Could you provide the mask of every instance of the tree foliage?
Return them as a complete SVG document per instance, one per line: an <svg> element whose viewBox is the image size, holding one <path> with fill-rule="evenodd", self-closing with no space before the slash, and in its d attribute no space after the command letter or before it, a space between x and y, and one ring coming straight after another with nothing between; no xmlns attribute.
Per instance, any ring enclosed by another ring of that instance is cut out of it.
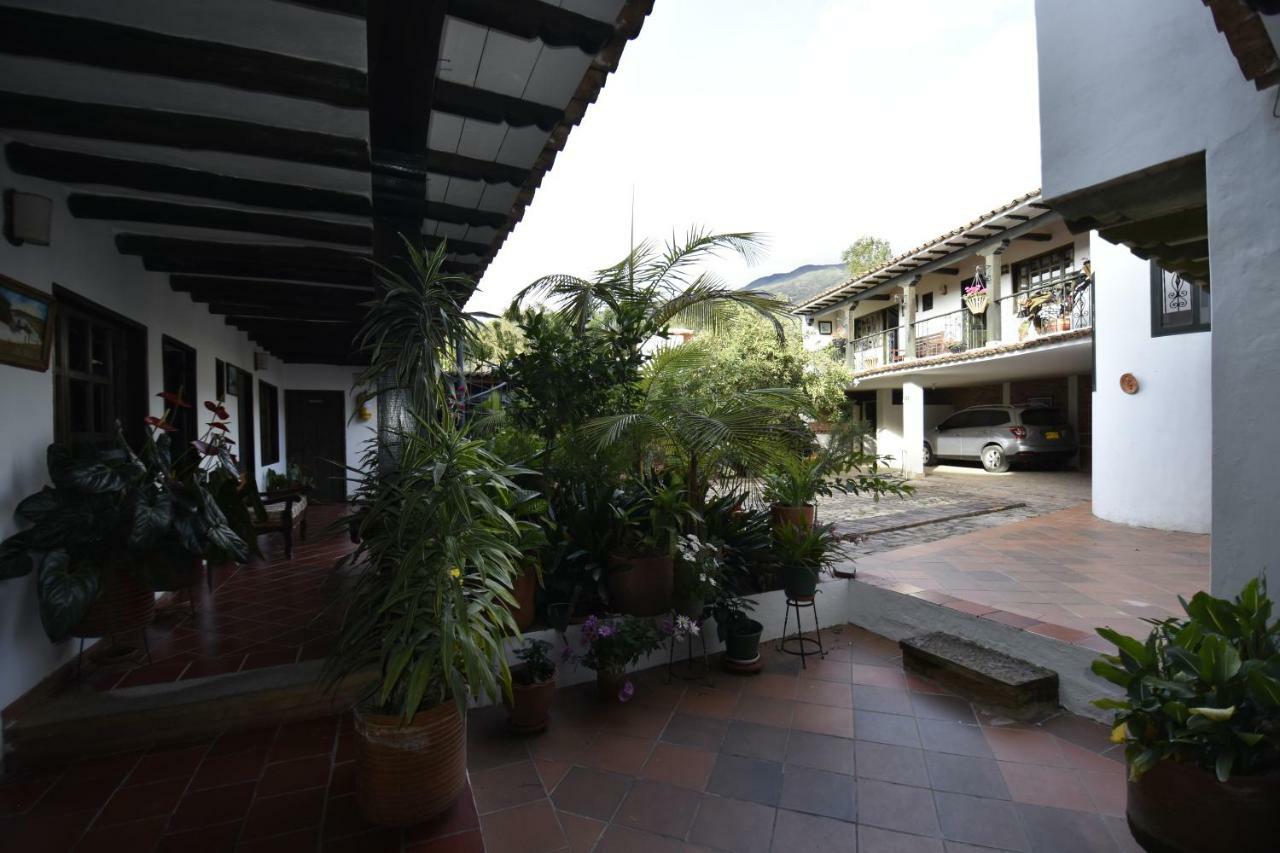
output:
<svg viewBox="0 0 1280 853"><path fill-rule="evenodd" d="M892 250L888 241L874 236L864 235L856 239L842 254L842 261L846 264L850 277L856 277L889 261L892 257Z"/></svg>

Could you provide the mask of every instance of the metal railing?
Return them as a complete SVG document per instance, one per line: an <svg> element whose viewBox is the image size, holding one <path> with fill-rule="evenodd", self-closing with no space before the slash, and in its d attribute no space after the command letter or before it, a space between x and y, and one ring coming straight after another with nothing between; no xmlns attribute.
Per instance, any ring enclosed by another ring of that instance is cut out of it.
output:
<svg viewBox="0 0 1280 853"><path fill-rule="evenodd" d="M1093 325L1093 282L1078 272L1046 284L997 299L995 303L1000 309L1003 326L1002 339L1006 342L1023 341L1054 333L1089 328Z"/></svg>
<svg viewBox="0 0 1280 853"><path fill-rule="evenodd" d="M888 330L874 333L849 341L846 351L846 365L855 372L883 366L902 360L902 352L897 348L900 331L896 327Z"/></svg>
<svg viewBox="0 0 1280 853"><path fill-rule="evenodd" d="M969 309L965 307L951 312L916 321L913 325L916 358L922 358L951 353L956 353L985 346L987 342L986 328L977 326Z"/></svg>

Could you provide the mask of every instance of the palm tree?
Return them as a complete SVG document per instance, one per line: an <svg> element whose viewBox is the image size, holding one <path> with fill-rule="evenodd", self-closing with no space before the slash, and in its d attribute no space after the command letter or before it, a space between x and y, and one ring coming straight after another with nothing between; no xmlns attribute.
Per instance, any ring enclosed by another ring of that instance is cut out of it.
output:
<svg viewBox="0 0 1280 853"><path fill-rule="evenodd" d="M735 305L745 306L769 320L781 340L785 331L779 316L787 312L789 303L763 293L731 289L717 274L697 269L701 264L727 251L754 263L766 243L761 235L752 232L716 233L693 227L681 242L675 235L660 248L649 240L638 244L621 262L602 270L589 279L566 274L543 276L518 293L511 307L518 310L529 297L542 296L558 306L558 313L572 322L579 332L585 331L589 323L603 313L617 317L640 318L649 335L658 334L674 322L696 328L715 327L722 321L724 308Z"/></svg>
<svg viewBox="0 0 1280 853"><path fill-rule="evenodd" d="M659 352L647 368L642 385L644 393L640 407L634 412L593 419L583 426L581 435L599 451L626 441L641 451L643 467L674 460L684 475L690 502L695 510L701 513L713 481L725 477L751 477L788 452L787 439L795 434L787 419L804 404L803 394L792 388L772 388L741 391L713 399L682 394L679 382L662 381L670 374L704 369L708 362L706 351L695 341Z"/></svg>

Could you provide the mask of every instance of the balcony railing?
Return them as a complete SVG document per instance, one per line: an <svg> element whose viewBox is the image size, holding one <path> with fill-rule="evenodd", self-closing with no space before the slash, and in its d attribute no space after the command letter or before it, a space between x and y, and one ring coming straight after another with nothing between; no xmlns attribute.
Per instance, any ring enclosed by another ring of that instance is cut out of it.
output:
<svg viewBox="0 0 1280 853"><path fill-rule="evenodd" d="M913 325L914 353L908 353L898 345L904 339L898 327L852 340L847 345L846 364L856 372L899 362L909 358L924 358L967 351L1002 343L1015 343L1053 333L1093 327L1093 282L1076 273L1042 285L995 300L994 306L1001 319L1001 337L995 340L986 318L991 314L990 309L980 318L971 314L967 307L916 321Z"/></svg>

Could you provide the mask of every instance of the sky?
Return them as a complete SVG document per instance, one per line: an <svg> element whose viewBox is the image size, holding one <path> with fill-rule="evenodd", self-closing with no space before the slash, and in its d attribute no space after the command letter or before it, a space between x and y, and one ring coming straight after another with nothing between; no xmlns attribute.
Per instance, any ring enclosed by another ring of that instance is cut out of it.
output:
<svg viewBox="0 0 1280 853"><path fill-rule="evenodd" d="M733 257L712 266L732 286L805 264L837 263L845 246L864 233L887 238L896 254L1039 186L1038 104L1033 0L657 0L654 11L566 145L525 214L486 272L469 308L499 313L521 287L550 272L585 275L620 260L628 252L634 191L636 237L663 240L692 226L765 233L769 251L752 267Z"/></svg>

